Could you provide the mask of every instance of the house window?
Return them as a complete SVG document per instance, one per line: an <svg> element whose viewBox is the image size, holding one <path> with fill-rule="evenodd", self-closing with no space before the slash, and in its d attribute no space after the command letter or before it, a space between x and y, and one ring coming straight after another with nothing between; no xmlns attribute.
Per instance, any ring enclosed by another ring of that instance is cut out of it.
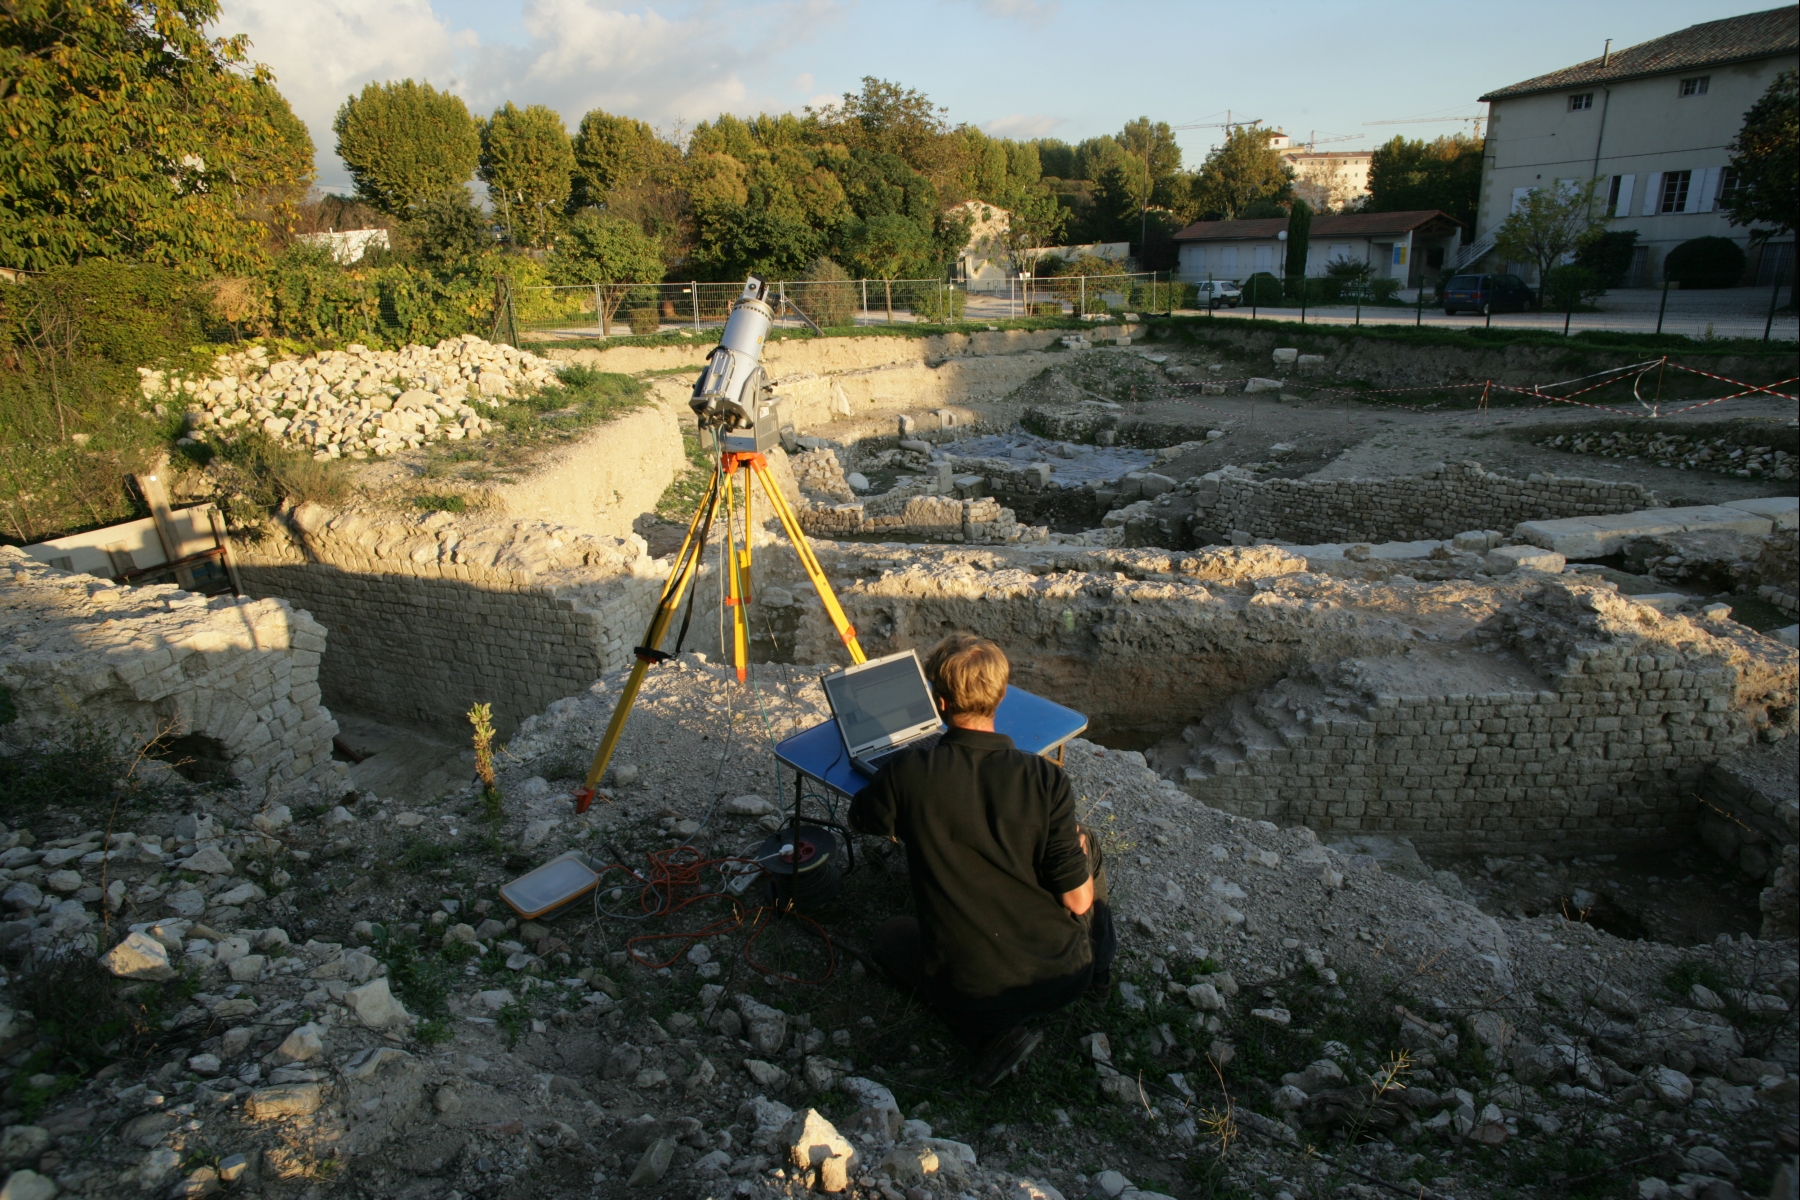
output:
<svg viewBox="0 0 1800 1200"><path fill-rule="evenodd" d="M1710 76L1701 76L1682 79L1680 83L1680 96L1687 97L1707 94L1709 86Z"/></svg>
<svg viewBox="0 0 1800 1200"><path fill-rule="evenodd" d="M1658 213L1676 213L1686 211L1692 171L1665 172L1662 181L1662 189Z"/></svg>
<svg viewBox="0 0 1800 1200"><path fill-rule="evenodd" d="M1568 104L1569 111L1579 111L1591 109L1593 96L1592 92L1569 95Z"/></svg>
<svg viewBox="0 0 1800 1200"><path fill-rule="evenodd" d="M1607 213L1616 213L1618 206L1623 176L1613 175L1610 180L1606 209Z"/></svg>
<svg viewBox="0 0 1800 1200"><path fill-rule="evenodd" d="M1728 166L1721 169L1718 188L1717 201L1720 207L1729 207L1738 200L1742 184L1740 173L1735 168Z"/></svg>

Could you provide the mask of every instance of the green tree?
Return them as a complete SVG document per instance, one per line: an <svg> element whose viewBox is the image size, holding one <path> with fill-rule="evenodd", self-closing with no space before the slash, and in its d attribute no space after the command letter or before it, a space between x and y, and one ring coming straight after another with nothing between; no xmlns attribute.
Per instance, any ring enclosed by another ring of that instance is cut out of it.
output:
<svg viewBox="0 0 1800 1200"><path fill-rule="evenodd" d="M536 249L547 245L555 216L564 208L570 193L574 160L569 138L558 113L542 105L533 105L521 110L508 101L482 125L479 176L487 186L490 200L512 240Z"/></svg>
<svg viewBox="0 0 1800 1200"><path fill-rule="evenodd" d="M1535 263L1539 273L1541 306L1549 272L1602 233L1605 217L1596 213L1594 199L1599 181L1591 180L1584 184L1559 181L1558 185L1532 189L1497 230L1495 250L1504 261Z"/></svg>
<svg viewBox="0 0 1800 1200"><path fill-rule="evenodd" d="M1000 239L1011 268L1016 274L1033 265L1038 248L1059 244L1069 214L1058 203L1054 195L1036 187L1021 192L1012 197L1007 228Z"/></svg>
<svg viewBox="0 0 1800 1200"><path fill-rule="evenodd" d="M1185 191L1181 173L1181 151L1168 122L1153 122L1147 117L1141 117L1126 124L1116 137L1128 158L1139 167L1147 181L1146 203L1168 206L1177 201L1177 193Z"/></svg>
<svg viewBox="0 0 1800 1200"><path fill-rule="evenodd" d="M929 174L943 163L946 148L940 145L950 131L945 120L946 109L934 104L923 92L870 76L863 77L861 93L844 93L840 102L821 110L806 109L826 135L843 139L851 148L862 148L877 154L895 154L914 170Z"/></svg>
<svg viewBox="0 0 1800 1200"><path fill-rule="evenodd" d="M1363 203L1363 211L1390 212L1438 209L1473 227L1476 215L1482 168L1482 141L1461 135L1427 141L1397 137L1375 149L1370 158L1369 196Z"/></svg>
<svg viewBox="0 0 1800 1200"><path fill-rule="evenodd" d="M1309 205L1302 199L1297 198L1292 201L1288 217L1288 236L1286 244L1285 275L1290 278L1303 277L1306 273L1312 211Z"/></svg>
<svg viewBox="0 0 1800 1200"><path fill-rule="evenodd" d="M1732 186L1723 203L1733 226L1766 225L1778 233L1795 229L1796 194L1800 194L1800 93L1795 70L1782 71L1744 116L1744 123L1729 148L1731 152Z"/></svg>
<svg viewBox="0 0 1800 1200"><path fill-rule="evenodd" d="M0 193L0 263L41 270L94 258L126 258L173 266L194 274L247 271L264 260L271 207L299 198L312 176L312 143L261 66L249 64L245 37L209 38L204 28L220 16L216 0L12 0L0 16Z"/></svg>
<svg viewBox="0 0 1800 1200"><path fill-rule="evenodd" d="M414 208L404 227L406 240L415 258L424 265L442 271L454 271L468 266L493 244L488 220L475 205L467 189L458 187L427 198Z"/></svg>
<svg viewBox="0 0 1800 1200"><path fill-rule="evenodd" d="M881 279L884 283L887 320L892 323L892 281L926 268L933 248L931 236L915 220L896 213L888 213L857 222L849 230L845 243L853 262L865 275Z"/></svg>
<svg viewBox="0 0 1800 1200"><path fill-rule="evenodd" d="M1102 169L1093 194L1092 209L1089 219L1089 232L1099 241L1136 241L1139 231L1142 194L1125 163L1116 162Z"/></svg>
<svg viewBox="0 0 1800 1200"><path fill-rule="evenodd" d="M1251 125L1232 129L1223 144L1213 150L1202 165L1193 186L1193 200L1199 213L1218 219L1238 219L1255 201L1262 200L1283 204L1292 198L1293 171L1270 145L1268 133Z"/></svg>
<svg viewBox="0 0 1800 1200"><path fill-rule="evenodd" d="M580 208L600 204L610 191L657 180L673 172L680 154L677 148L659 138L654 129L643 121L594 109L585 114L572 141L574 170L571 207Z"/></svg>
<svg viewBox="0 0 1800 1200"><path fill-rule="evenodd" d="M359 197L380 211L402 216L435 196L462 186L475 174L482 153L479 127L460 97L408 79L384 84L371 83L341 106L334 121L338 155L345 162Z"/></svg>
<svg viewBox="0 0 1800 1200"><path fill-rule="evenodd" d="M633 221L591 208L580 211L556 238L547 273L552 282L567 285L597 285L599 289L600 317L603 332L608 331L613 314L632 289L631 285L659 281L663 276L664 269L659 246Z"/></svg>

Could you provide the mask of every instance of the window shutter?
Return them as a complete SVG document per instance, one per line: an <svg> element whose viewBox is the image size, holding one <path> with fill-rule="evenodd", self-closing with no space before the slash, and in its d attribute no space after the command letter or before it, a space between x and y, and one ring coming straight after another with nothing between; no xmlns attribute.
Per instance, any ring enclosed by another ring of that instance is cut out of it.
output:
<svg viewBox="0 0 1800 1200"><path fill-rule="evenodd" d="M1620 177L1619 193L1615 210L1613 215L1619 217L1627 217L1631 215L1631 207L1635 174L1626 174Z"/></svg>
<svg viewBox="0 0 1800 1200"><path fill-rule="evenodd" d="M1713 212L1717 207L1717 195L1721 170L1719 167L1706 168L1700 181L1697 195L1691 190L1688 207L1689 211L1702 212Z"/></svg>
<svg viewBox="0 0 1800 1200"><path fill-rule="evenodd" d="M1655 215L1659 203L1662 178L1662 172L1651 172L1646 177L1646 186L1643 203L1640 215L1647 216Z"/></svg>

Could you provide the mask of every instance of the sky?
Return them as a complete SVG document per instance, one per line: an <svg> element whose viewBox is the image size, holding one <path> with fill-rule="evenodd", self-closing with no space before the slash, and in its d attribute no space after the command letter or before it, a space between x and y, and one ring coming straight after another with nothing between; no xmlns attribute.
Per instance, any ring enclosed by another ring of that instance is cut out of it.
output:
<svg viewBox="0 0 1800 1200"><path fill-rule="evenodd" d="M1368 149L1396 134L1427 138L1471 128L1451 118L1482 115L1484 92L1600 55L1607 37L1620 49L1696 23L1766 9L1771 4L1660 0L1518 0L1479 8L1404 1L1291 0L1091 3L1074 0L793 0L670 0L661 4L584 0L224 0L216 33L248 33L254 59L267 64L318 147L318 184L330 192L350 190L330 126L338 105L368 82L414 77L458 93L480 117L505 102L546 104L560 111L571 131L592 107L634 116L670 133L727 111L744 116L822 106L874 75L918 89L949 110L947 118L1000 136L1081 139L1116 131L1143 114L1176 126L1185 166L1197 166L1221 135L1216 123L1253 118L1333 150Z"/></svg>

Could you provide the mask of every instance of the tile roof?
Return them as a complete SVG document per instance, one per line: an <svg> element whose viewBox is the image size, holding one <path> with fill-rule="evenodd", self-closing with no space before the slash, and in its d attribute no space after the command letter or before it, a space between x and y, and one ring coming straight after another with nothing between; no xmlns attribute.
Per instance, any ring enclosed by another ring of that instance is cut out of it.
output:
<svg viewBox="0 0 1800 1200"><path fill-rule="evenodd" d="M1684 70L1703 68L1800 51L1800 9L1792 6L1699 24L1613 53L1604 61L1600 57L1489 92L1480 101L1507 99L1591 84L1603 84Z"/></svg>
<svg viewBox="0 0 1800 1200"><path fill-rule="evenodd" d="M1314 241L1330 236L1355 237L1403 234L1439 219L1451 225L1461 225L1455 219L1438 210L1414 210L1398 212L1360 213L1315 216L1310 227L1310 236ZM1174 241L1240 240L1273 238L1288 227L1287 217L1194 222L1174 235Z"/></svg>

